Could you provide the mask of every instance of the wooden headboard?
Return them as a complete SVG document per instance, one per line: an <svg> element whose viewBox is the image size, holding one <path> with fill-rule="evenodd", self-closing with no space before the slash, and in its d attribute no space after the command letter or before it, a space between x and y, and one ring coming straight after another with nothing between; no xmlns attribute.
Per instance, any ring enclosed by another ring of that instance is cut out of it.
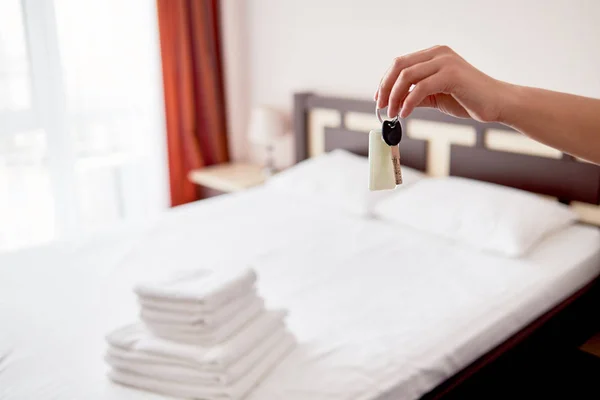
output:
<svg viewBox="0 0 600 400"><path fill-rule="evenodd" d="M580 160L533 141L509 127L496 123L482 123L468 119L458 119L432 109L417 109L405 121L405 133L400 145L402 164L423 171L433 176L452 175L504 185L552 197L564 203L575 205L585 221L600 224L600 184L600 167ZM294 126L296 158L297 162L325 151L341 148L366 156L368 150L368 131L380 126L375 116L375 102L371 101L322 96L310 93L296 93L294 99ZM419 127L415 123L426 123Z"/></svg>

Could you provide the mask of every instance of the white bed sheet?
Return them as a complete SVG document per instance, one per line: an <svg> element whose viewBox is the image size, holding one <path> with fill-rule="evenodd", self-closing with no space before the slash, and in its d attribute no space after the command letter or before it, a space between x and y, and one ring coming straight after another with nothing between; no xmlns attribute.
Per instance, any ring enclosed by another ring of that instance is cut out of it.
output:
<svg viewBox="0 0 600 400"><path fill-rule="evenodd" d="M396 399L413 399L428 391L592 279L600 270L600 236L596 228L575 226L544 241L528 258L519 260L503 258L462 248L446 241L388 223L349 216L337 210L320 207L302 198L292 197L261 188L234 195L221 197L178 208L157 222L74 245L65 244L0 256L0 399L107 399L116 400L161 399L166 398L112 384L106 377L104 334L137 318L137 308L131 288L136 281L174 269L220 265L225 268L250 263L259 273L259 288L269 306L289 308L288 324L300 342L297 348L250 394L249 400L302 399L327 400L373 399L391 389Z"/></svg>

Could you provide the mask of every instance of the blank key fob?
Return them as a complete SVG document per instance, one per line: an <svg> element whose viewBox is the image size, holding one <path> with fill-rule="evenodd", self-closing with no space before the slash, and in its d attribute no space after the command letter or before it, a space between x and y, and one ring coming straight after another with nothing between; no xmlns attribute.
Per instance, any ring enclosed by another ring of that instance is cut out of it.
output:
<svg viewBox="0 0 600 400"><path fill-rule="evenodd" d="M396 181L393 164L389 162L393 157L392 152L392 148L384 141L381 129L370 130L369 137L369 149L368 153L369 165L369 190L373 191L394 189L396 186Z"/></svg>

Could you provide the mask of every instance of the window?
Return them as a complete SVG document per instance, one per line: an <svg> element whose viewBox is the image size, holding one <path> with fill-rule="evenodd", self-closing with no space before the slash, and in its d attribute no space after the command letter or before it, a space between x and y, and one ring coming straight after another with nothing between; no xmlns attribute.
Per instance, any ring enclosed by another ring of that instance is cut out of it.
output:
<svg viewBox="0 0 600 400"><path fill-rule="evenodd" d="M29 65L22 11L19 0L4 0L0 5L0 61L0 111L15 111L26 110L31 107L31 86Z"/></svg>
<svg viewBox="0 0 600 400"><path fill-rule="evenodd" d="M1 0L0 5L0 251L30 246L53 240L77 237L148 217L167 206L166 160L164 148L164 127L157 24L154 3L143 0L105 0L101 1L65 0Z"/></svg>

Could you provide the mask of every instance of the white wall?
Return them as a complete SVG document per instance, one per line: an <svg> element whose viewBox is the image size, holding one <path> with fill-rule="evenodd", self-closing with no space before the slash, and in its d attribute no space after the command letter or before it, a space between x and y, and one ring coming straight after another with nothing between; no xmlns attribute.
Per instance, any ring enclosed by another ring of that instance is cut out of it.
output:
<svg viewBox="0 0 600 400"><path fill-rule="evenodd" d="M249 0L245 5L245 25L236 33L247 46L246 59L249 92L244 107L260 104L274 106L290 113L294 91L312 90L325 94L371 98L381 76L395 56L437 44L447 44L477 67L494 77L515 83L536 86L600 98L600 0L508 0L496 1L474 0L381 0L377 1L359 0Z"/></svg>
<svg viewBox="0 0 600 400"><path fill-rule="evenodd" d="M246 2L235 0L221 0L221 24L223 53L222 51L225 86L225 95L228 109L227 120L229 135L228 140L230 157L235 160L242 160L248 157L246 151L248 144L245 133L250 108L249 77L249 71L247 67L249 56L247 34L248 19L246 15Z"/></svg>

